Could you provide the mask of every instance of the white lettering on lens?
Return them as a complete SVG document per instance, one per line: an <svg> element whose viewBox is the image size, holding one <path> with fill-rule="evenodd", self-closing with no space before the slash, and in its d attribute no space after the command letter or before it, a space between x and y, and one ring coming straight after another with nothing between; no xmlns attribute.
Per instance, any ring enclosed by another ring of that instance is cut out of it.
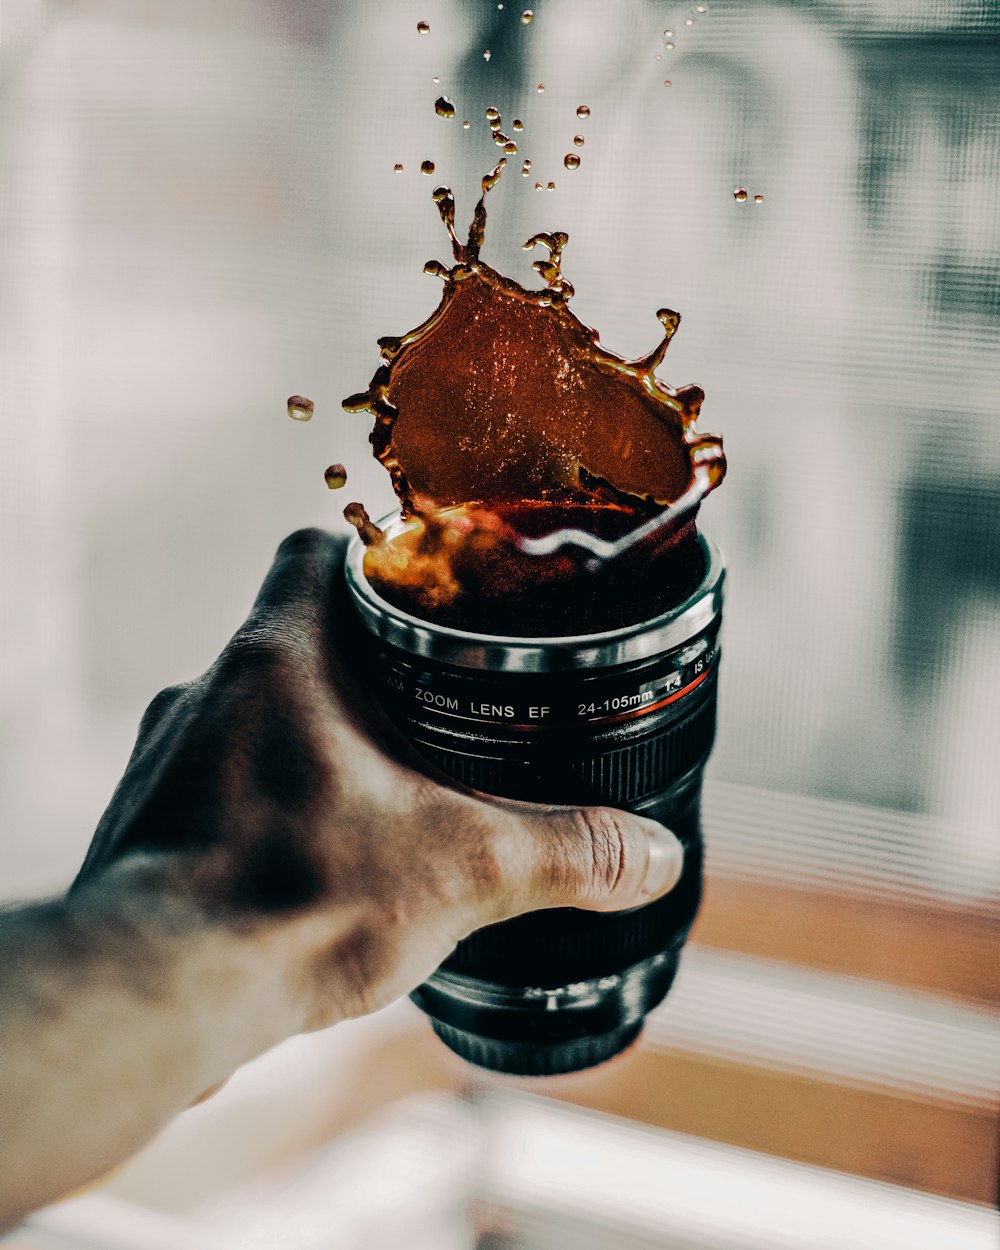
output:
<svg viewBox="0 0 1000 1250"><path fill-rule="evenodd" d="M470 710L473 715L494 719L512 719L514 715L514 708L510 705L497 705L483 703L479 704L470 704Z"/></svg>
<svg viewBox="0 0 1000 1250"><path fill-rule="evenodd" d="M529 709L529 719L541 719L547 717L550 713L551 709L547 706L538 707L532 706Z"/></svg>
<svg viewBox="0 0 1000 1250"><path fill-rule="evenodd" d="M451 710L457 710L458 706L458 702L457 698L447 696L425 689L418 687L415 692L417 700L434 706Z"/></svg>

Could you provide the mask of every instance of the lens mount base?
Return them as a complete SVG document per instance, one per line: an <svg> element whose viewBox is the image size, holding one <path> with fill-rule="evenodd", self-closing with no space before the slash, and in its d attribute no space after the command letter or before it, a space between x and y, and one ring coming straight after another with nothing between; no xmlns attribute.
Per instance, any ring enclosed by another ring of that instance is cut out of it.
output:
<svg viewBox="0 0 1000 1250"><path fill-rule="evenodd" d="M647 1012L664 1000L678 968L679 948L645 959L622 973L551 989L516 989L439 969L410 998L429 1016L435 1033L451 1050L470 1063L495 1072L523 1076L555 1076L580 1071L608 1061L630 1046L641 1032Z"/></svg>
<svg viewBox="0 0 1000 1250"><path fill-rule="evenodd" d="M633 1044L641 1032L644 1021L640 1020L604 1035L583 1037L567 1043L558 1043L541 1046L534 1042L499 1041L457 1029L432 1018L431 1023L434 1032L446 1046L465 1061L483 1069L508 1075L538 1077L564 1075L592 1068L613 1059Z"/></svg>

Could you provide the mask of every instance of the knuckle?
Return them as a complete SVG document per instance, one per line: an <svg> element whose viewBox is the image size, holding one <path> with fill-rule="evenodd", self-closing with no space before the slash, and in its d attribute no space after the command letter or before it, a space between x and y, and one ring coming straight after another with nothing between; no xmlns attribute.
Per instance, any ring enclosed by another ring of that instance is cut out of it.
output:
<svg viewBox="0 0 1000 1250"><path fill-rule="evenodd" d="M307 556L317 552L321 552L333 546L335 539L331 533L318 527L305 527L295 531L282 540L277 549L276 559L283 559L287 557Z"/></svg>
<svg viewBox="0 0 1000 1250"><path fill-rule="evenodd" d="M178 705L185 701L187 695L192 688L192 683L180 683L165 688L157 693L150 702L144 712L140 723L139 732L140 737L150 733L162 723Z"/></svg>
<svg viewBox="0 0 1000 1250"><path fill-rule="evenodd" d="M578 816L579 825L585 837L590 854L591 888L595 894L601 896L618 894L626 887L634 875L635 859L630 840L617 813L606 809L587 808L581 810Z"/></svg>
<svg viewBox="0 0 1000 1250"><path fill-rule="evenodd" d="M421 878L427 895L435 904L447 907L460 907L464 901L478 904L501 895L505 889L506 875L497 845L490 811L477 801L450 792L431 778L416 777L411 784L409 792L415 811L419 813L417 824L421 831L421 843L413 867L415 875Z"/></svg>
<svg viewBox="0 0 1000 1250"><path fill-rule="evenodd" d="M258 680L273 677L280 677L288 669L292 648L288 640L270 626L248 622L228 643L212 667L212 674L216 680L225 684L248 677Z"/></svg>

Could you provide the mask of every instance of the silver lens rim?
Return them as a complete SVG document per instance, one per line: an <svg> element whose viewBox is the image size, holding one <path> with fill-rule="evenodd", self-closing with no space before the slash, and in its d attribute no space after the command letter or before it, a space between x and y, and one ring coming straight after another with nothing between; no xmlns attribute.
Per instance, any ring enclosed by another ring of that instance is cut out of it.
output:
<svg viewBox="0 0 1000 1250"><path fill-rule="evenodd" d="M532 673L608 667L653 657L678 646L701 632L721 614L725 568L721 550L701 531L698 537L707 562L701 583L690 596L664 614L639 623L609 631L574 636L524 637L481 634L440 626L407 613L378 596L363 574L364 543L355 534L349 545L345 566L348 589L366 628L378 638L410 654L460 667L491 672ZM377 525L390 534L402 524L398 510L381 519Z"/></svg>

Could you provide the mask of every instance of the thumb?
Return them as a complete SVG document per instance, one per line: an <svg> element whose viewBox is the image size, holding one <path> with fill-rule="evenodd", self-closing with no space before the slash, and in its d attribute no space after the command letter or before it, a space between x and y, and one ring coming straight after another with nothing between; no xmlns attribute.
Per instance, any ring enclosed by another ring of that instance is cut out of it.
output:
<svg viewBox="0 0 1000 1250"><path fill-rule="evenodd" d="M570 906L593 911L614 911L642 905L670 891L679 881L684 865L684 846L666 827L648 818L612 808L563 808L534 810L522 808L516 812L508 808L507 813L517 824L509 832L518 850L506 860L512 871L506 900L511 915L540 908Z"/></svg>

